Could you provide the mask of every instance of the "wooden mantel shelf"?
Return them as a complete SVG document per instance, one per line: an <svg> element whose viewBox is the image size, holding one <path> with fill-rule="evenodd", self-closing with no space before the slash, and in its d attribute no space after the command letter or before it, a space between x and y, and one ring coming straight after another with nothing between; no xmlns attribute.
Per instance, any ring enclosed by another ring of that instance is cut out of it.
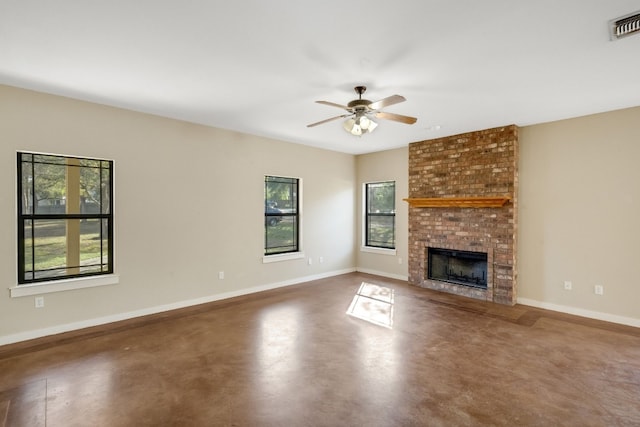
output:
<svg viewBox="0 0 640 427"><path fill-rule="evenodd" d="M501 207L505 205L511 198L507 196L502 197L471 197L451 198L447 197L433 198L405 198L404 201L408 202L411 207L420 207L424 208L429 207L444 208L448 207L467 208L482 208Z"/></svg>

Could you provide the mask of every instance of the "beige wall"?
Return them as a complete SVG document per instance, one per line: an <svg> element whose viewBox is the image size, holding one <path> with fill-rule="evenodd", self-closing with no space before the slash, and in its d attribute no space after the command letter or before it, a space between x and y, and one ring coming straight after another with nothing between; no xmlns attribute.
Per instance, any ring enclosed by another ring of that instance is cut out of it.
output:
<svg viewBox="0 0 640 427"><path fill-rule="evenodd" d="M121 277L118 285L46 294L44 308L35 310L33 297L10 298L8 289L0 294L0 344L45 333L179 305L327 276L356 269L399 278L407 278L408 206L402 199L408 195L408 148L403 148L356 157L13 88L0 85L0 241L0 282L6 289L16 284L15 152L23 150L115 159L116 271ZM520 140L519 273L519 302L640 325L640 286L637 271L640 207L640 107L581 118L521 128ZM305 259L262 264L263 226L263 177L266 173L303 178L304 253L314 261L310 266ZM395 256L361 252L362 183L381 180L396 180L397 231ZM595 296L593 285L604 284L604 296ZM573 291L563 290L565 279L573 281ZM219 270L225 272L225 280L217 279Z"/></svg>
<svg viewBox="0 0 640 427"><path fill-rule="evenodd" d="M66 325L81 326L97 319L113 319L128 313L136 314L178 304L237 293L355 270L355 156L261 138L4 86L0 86L0 236L0 282L5 290L0 295L0 343L13 341ZM121 281L117 285L45 294L45 308L34 309L34 296L11 298L7 289L16 284L16 239L15 187L16 154L18 150L114 159L115 173L115 269ZM305 259L263 264L263 195L265 174L299 177L303 179L303 251L314 260L311 266ZM218 271L225 271L225 280L218 280Z"/></svg>
<svg viewBox="0 0 640 427"><path fill-rule="evenodd" d="M401 199L408 197L408 147L357 156L357 215L358 219L357 238L357 262L358 270L406 280L408 276L407 262L408 254L408 204ZM392 255L366 252L362 251L363 233L362 225L363 221L363 186L365 182L396 181L396 254Z"/></svg>
<svg viewBox="0 0 640 427"><path fill-rule="evenodd" d="M577 308L576 314L604 313L637 320L640 327L640 277L638 271L640 253L640 107L521 128L520 140L519 257L519 297L528 303L538 301L549 307ZM594 285L604 285L604 295L600 296L594 294ZM565 292L563 284L565 280L572 281L573 290Z"/></svg>
<svg viewBox="0 0 640 427"><path fill-rule="evenodd" d="M520 128L520 142L518 232L518 302L631 325L640 326L640 276L638 270L640 231L640 107L585 117ZM397 179L399 200L406 196L408 152L404 149L358 156L358 200L360 200L362 182L381 179ZM357 269L378 271L388 275L407 275L406 264L398 265L395 257L358 252ZM398 256L405 260L407 247L406 202L398 202ZM594 295L595 284L604 285L604 296ZM572 281L573 291L564 291L564 280ZM358 203L358 218L363 214ZM362 236L358 228L358 246Z"/></svg>

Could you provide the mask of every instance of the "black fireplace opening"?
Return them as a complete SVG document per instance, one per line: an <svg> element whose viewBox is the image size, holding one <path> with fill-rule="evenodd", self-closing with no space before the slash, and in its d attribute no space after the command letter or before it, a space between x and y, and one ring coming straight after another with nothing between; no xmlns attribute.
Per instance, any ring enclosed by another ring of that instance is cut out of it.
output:
<svg viewBox="0 0 640 427"><path fill-rule="evenodd" d="M434 280L458 284L472 287L486 289L487 287L487 253L436 248L429 247L427 268L428 278Z"/></svg>

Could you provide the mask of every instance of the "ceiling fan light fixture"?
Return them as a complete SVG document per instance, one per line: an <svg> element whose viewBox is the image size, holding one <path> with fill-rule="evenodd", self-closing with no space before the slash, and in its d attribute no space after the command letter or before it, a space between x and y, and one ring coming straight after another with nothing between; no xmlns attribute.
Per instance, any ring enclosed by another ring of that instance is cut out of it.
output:
<svg viewBox="0 0 640 427"><path fill-rule="evenodd" d="M344 122L343 126L345 130L353 135L358 136L362 135L362 129L360 125L358 120L353 118L349 118Z"/></svg>
<svg viewBox="0 0 640 427"><path fill-rule="evenodd" d="M355 124L355 119L353 118L348 118L343 124L344 129L348 132L351 132Z"/></svg>
<svg viewBox="0 0 640 427"><path fill-rule="evenodd" d="M359 121L360 120L351 118L347 120L346 120L343 126L345 130L353 135L357 136L361 136L364 130L366 133L366 129L363 129L359 122Z"/></svg>
<svg viewBox="0 0 640 427"><path fill-rule="evenodd" d="M368 132L372 132L378 125L377 123L369 118L365 115L357 115L356 118L352 117L346 120L343 124L344 129L351 134L356 136L360 136L364 133Z"/></svg>
<svg viewBox="0 0 640 427"><path fill-rule="evenodd" d="M365 116L361 116L357 121L362 129L367 130L369 126L371 121Z"/></svg>

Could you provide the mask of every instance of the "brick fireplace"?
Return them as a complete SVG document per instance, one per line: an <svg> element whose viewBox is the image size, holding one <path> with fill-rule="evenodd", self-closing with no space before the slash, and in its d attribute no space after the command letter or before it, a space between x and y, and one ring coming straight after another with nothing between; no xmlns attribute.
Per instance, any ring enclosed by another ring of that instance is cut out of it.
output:
<svg viewBox="0 0 640 427"><path fill-rule="evenodd" d="M506 126L437 139L417 142L409 145L409 227L409 283L418 286L509 305L516 303L517 275L516 255L517 243L518 137L518 128L514 125ZM487 278L486 289L443 281L428 279L428 248L486 253L487 261Z"/></svg>

